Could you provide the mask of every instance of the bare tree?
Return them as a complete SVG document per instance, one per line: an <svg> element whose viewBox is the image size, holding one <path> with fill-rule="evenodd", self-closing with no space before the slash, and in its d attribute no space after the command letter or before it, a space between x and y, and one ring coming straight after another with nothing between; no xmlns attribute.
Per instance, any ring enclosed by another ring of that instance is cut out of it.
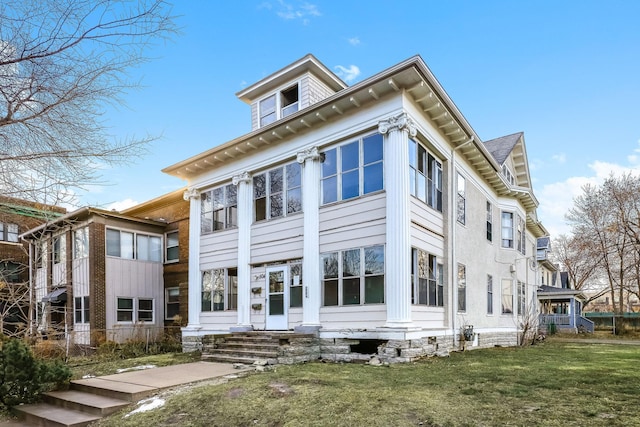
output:
<svg viewBox="0 0 640 427"><path fill-rule="evenodd" d="M574 200L574 206L567 215L567 219L571 222L576 246L581 252L583 262L592 263L600 269L608 282L614 312L621 313L625 310L625 304L630 292L637 294L640 271L637 264L640 259L640 178L625 175L621 177L610 176L600 187L587 185L583 189L583 194ZM576 261L576 265L581 263Z"/></svg>
<svg viewBox="0 0 640 427"><path fill-rule="evenodd" d="M155 41L166 39L176 32L170 6L163 0L3 0L0 4L0 193L44 201L45 196L64 194L66 190L80 187L98 180L96 164L119 164L142 152L153 137L132 138L117 140L109 135L102 118L106 105L122 103L122 96L126 91L139 87L139 82L129 82L127 73L149 59L147 53Z"/></svg>

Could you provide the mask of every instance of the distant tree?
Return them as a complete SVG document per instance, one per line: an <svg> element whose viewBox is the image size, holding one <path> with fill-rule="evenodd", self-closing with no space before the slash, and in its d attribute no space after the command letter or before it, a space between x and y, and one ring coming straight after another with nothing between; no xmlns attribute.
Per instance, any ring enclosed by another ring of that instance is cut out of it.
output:
<svg viewBox="0 0 640 427"><path fill-rule="evenodd" d="M606 278L615 313L622 313L631 293L638 295L640 247L640 178L629 175L618 177L611 176L600 186L587 185L583 189L583 194L575 199L573 208L568 212L567 217L572 226L574 244L573 248L580 251L582 261L574 261L575 266L585 263L594 263Z"/></svg>
<svg viewBox="0 0 640 427"><path fill-rule="evenodd" d="M105 106L121 103L124 92L138 87L140 83L127 78L131 69L149 60L148 51L155 41L168 38L176 32L170 6L163 0L3 0L0 4L0 193L34 200L60 202L56 196L98 180L98 164L118 164L142 153L153 137L119 139L111 138L102 119Z"/></svg>

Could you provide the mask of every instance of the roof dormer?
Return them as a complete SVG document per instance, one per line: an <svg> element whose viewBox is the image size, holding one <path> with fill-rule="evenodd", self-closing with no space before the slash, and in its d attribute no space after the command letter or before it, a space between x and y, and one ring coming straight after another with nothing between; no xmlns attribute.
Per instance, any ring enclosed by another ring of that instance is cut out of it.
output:
<svg viewBox="0 0 640 427"><path fill-rule="evenodd" d="M290 65L237 93L237 97L251 106L252 122L252 131L263 127L327 98L348 87L343 81L316 59L313 55L309 54Z"/></svg>

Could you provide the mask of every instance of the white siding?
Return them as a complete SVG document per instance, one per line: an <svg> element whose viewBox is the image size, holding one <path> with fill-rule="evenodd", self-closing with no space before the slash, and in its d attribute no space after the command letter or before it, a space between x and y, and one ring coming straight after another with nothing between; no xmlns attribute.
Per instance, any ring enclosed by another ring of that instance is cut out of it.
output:
<svg viewBox="0 0 640 427"><path fill-rule="evenodd" d="M106 262L106 311L107 339L120 340L128 338L131 333L136 333L135 337L145 339L145 328L131 323L118 323L116 319L117 297L137 298L154 299L154 323L144 323L153 328L154 332L163 325L164 311L163 268L162 263L148 262L107 257ZM116 333L111 330L119 330L123 333Z"/></svg>
<svg viewBox="0 0 640 427"><path fill-rule="evenodd" d="M440 329L446 327L445 320L445 310L441 307L427 307L414 305L412 308L412 319L415 325L427 329Z"/></svg>
<svg viewBox="0 0 640 427"><path fill-rule="evenodd" d="M67 280L66 277L66 263L64 262L52 265L52 286L53 288L66 285Z"/></svg>
<svg viewBox="0 0 640 427"><path fill-rule="evenodd" d="M257 264L299 258L303 257L303 223L304 219L302 214L295 214L291 216L279 219L259 222L252 226L251 239L251 264Z"/></svg>
<svg viewBox="0 0 640 427"><path fill-rule="evenodd" d="M346 329L350 330L357 329L367 329L384 326L386 319L386 306L382 304L370 305L359 305L335 307L322 307L320 310L320 321L324 329L332 330L333 329Z"/></svg>
<svg viewBox="0 0 640 427"><path fill-rule="evenodd" d="M233 229L202 235L200 241L200 262L201 270L205 270L213 268L228 267L233 267L237 266L237 261L238 233L237 229Z"/></svg>
<svg viewBox="0 0 640 427"><path fill-rule="evenodd" d="M74 300L77 297L89 296L90 292L89 283L90 279L89 268L89 258L73 259L72 262L72 271L73 277L72 281L73 285L73 294ZM79 324L75 324L75 311L74 312L73 341L75 344L88 345L90 344L90 335L91 329L89 323ZM70 301L69 304L70 309L76 310L75 309L74 301Z"/></svg>
<svg viewBox="0 0 640 427"><path fill-rule="evenodd" d="M386 239L386 231L385 192L373 195L365 196L349 201L322 207L320 211L320 253L345 249L375 245L384 244Z"/></svg>

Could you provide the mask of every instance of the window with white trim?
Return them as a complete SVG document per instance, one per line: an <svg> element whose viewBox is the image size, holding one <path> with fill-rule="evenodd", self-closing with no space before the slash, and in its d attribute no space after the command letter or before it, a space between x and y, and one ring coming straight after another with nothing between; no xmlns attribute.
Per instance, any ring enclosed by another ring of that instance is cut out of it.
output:
<svg viewBox="0 0 640 427"><path fill-rule="evenodd" d="M299 90L298 83L275 94L270 95L258 102L258 110L260 127L263 127L278 120L299 111Z"/></svg>
<svg viewBox="0 0 640 427"><path fill-rule="evenodd" d="M518 315L525 315L526 303L526 290L525 283L521 281L517 281L517 294L516 298L517 302L517 311Z"/></svg>
<svg viewBox="0 0 640 427"><path fill-rule="evenodd" d="M346 200L381 190L383 189L383 135L376 133L349 142L323 152L322 173L322 205L342 200Z"/></svg>
<svg viewBox="0 0 640 427"><path fill-rule="evenodd" d="M165 289L165 320L172 320L176 316L180 314L180 292L179 287L174 287Z"/></svg>
<svg viewBox="0 0 640 427"><path fill-rule="evenodd" d="M258 221L279 218L298 212L302 211L301 165L296 161L260 174L254 175L253 180L254 206L254 220Z"/></svg>
<svg viewBox="0 0 640 427"><path fill-rule="evenodd" d="M74 323L79 324L90 323L90 301L89 296L80 296L78 297L74 297Z"/></svg>
<svg viewBox="0 0 640 427"><path fill-rule="evenodd" d="M237 186L232 184L227 185L215 188L201 193L201 234L233 228L237 226Z"/></svg>
<svg viewBox="0 0 640 427"><path fill-rule="evenodd" d="M501 235L503 248L514 248L514 223L513 219L514 215L512 212L507 212L503 211L501 214L501 227L502 231Z"/></svg>
<svg viewBox="0 0 640 427"><path fill-rule="evenodd" d="M437 262L436 256L416 248L412 248L412 304L444 307L444 287L443 264Z"/></svg>
<svg viewBox="0 0 640 427"><path fill-rule="evenodd" d="M56 264L64 263L66 260L66 235L62 234L53 238L53 263Z"/></svg>
<svg viewBox="0 0 640 427"><path fill-rule="evenodd" d="M302 266L302 262L294 262L289 265L290 271L289 275L290 287L290 300L289 298L290 307L302 307L303 305Z"/></svg>
<svg viewBox="0 0 640 427"><path fill-rule="evenodd" d="M459 312L466 312L466 266L462 264L458 264L457 279L458 309Z"/></svg>
<svg viewBox="0 0 640 427"><path fill-rule="evenodd" d="M437 211L442 212L442 194L443 180L442 163L434 156L420 143L413 139L409 139L409 155L410 177L410 193Z"/></svg>
<svg viewBox="0 0 640 427"><path fill-rule="evenodd" d="M512 173L506 164L505 164L503 165L502 166L502 173L508 183L512 185L515 185L515 179Z"/></svg>
<svg viewBox="0 0 640 427"><path fill-rule="evenodd" d="M107 256L111 256L126 259L135 259L143 261L162 262L162 238L158 236L129 232L108 228L106 231L106 246Z"/></svg>
<svg viewBox="0 0 640 427"><path fill-rule="evenodd" d="M173 231L165 234L165 262L168 263L175 262L179 261L179 231Z"/></svg>
<svg viewBox="0 0 640 427"><path fill-rule="evenodd" d="M207 270L202 272L201 292L202 292L201 307L202 312L233 310L237 310L237 289L238 285L237 278L237 268L226 268L221 269L215 269Z"/></svg>
<svg viewBox="0 0 640 427"><path fill-rule="evenodd" d="M364 248L359 248L329 253L321 254L322 269L323 306L374 304L384 303L384 246L374 246Z"/></svg>
<svg viewBox="0 0 640 427"><path fill-rule="evenodd" d="M487 314L493 314L493 276L491 275L487 275Z"/></svg>
<svg viewBox="0 0 640 427"><path fill-rule="evenodd" d="M73 231L73 259L85 258L89 256L89 227L83 227Z"/></svg>
<svg viewBox="0 0 640 427"><path fill-rule="evenodd" d="M486 203L486 237L489 242L492 242L492 228L493 218L492 205L488 200Z"/></svg>
<svg viewBox="0 0 640 427"><path fill-rule="evenodd" d="M150 298L117 297L117 305L116 314L117 322L126 323L145 322L154 323L154 300Z"/></svg>
<svg viewBox="0 0 640 427"><path fill-rule="evenodd" d="M523 219L518 214L517 219L517 231L516 233L517 249L521 254L526 255L526 242L525 223Z"/></svg>
<svg viewBox="0 0 640 427"><path fill-rule="evenodd" d="M459 173L457 175L457 200L456 204L457 210L457 221L462 224L465 224L466 220L466 181L464 177Z"/></svg>
<svg viewBox="0 0 640 427"><path fill-rule="evenodd" d="M0 241L15 243L19 242L19 228L17 224L8 223L4 223L0 222Z"/></svg>
<svg viewBox="0 0 640 427"><path fill-rule="evenodd" d="M513 283L511 279L502 279L501 293L502 309L502 314L513 314Z"/></svg>

